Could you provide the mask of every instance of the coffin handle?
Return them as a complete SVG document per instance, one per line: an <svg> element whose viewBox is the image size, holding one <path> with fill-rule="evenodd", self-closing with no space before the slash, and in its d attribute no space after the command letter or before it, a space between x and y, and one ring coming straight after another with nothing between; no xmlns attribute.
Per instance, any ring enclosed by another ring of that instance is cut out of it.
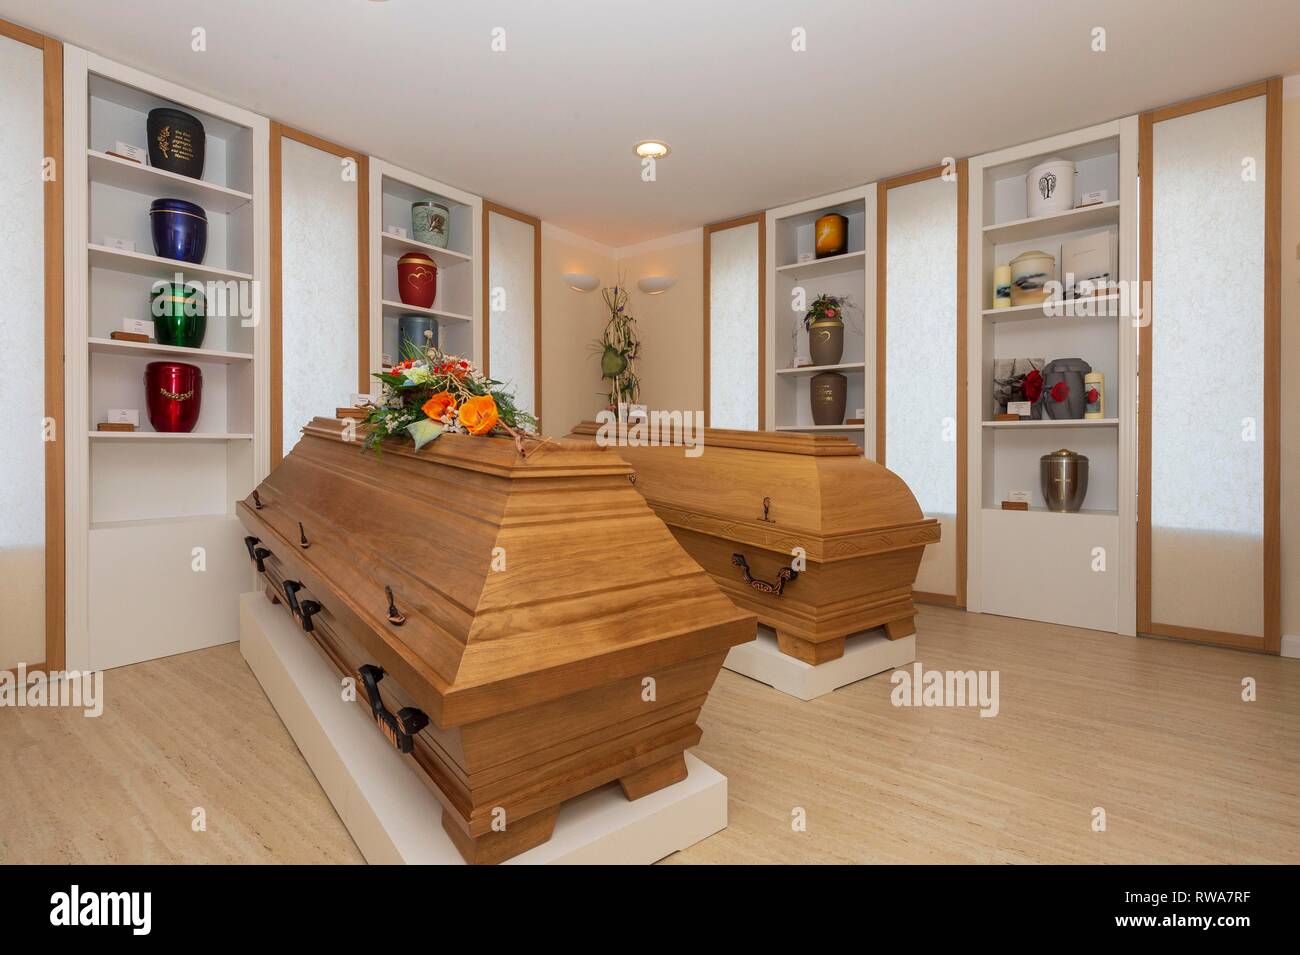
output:
<svg viewBox="0 0 1300 955"><path fill-rule="evenodd" d="M732 563L741 569L744 582L759 592L778 597L782 595L785 584L791 582L797 578L798 572L790 567L782 567L777 574L777 580L775 584L752 577L747 561L743 554L735 553L732 557Z"/></svg>
<svg viewBox="0 0 1300 955"><path fill-rule="evenodd" d="M272 552L268 549L263 547L257 546L261 542L258 538L251 536L245 536L244 541L249 553L250 559L254 561L258 572L265 573L265 566L264 562L266 558L272 556Z"/></svg>
<svg viewBox="0 0 1300 955"><path fill-rule="evenodd" d="M314 626L311 618L316 614L321 612L322 606L318 601L311 599L305 599L300 602L301 620L301 625L304 632L310 633L314 631Z"/></svg>
<svg viewBox="0 0 1300 955"><path fill-rule="evenodd" d="M286 579L282 583L282 587L285 597L286 602L292 614L296 617L301 616L301 609L297 596L298 592L303 589L303 584L298 581Z"/></svg>
<svg viewBox="0 0 1300 955"><path fill-rule="evenodd" d="M429 719L423 711L413 707L405 707L394 714L384 706L378 685L385 675L385 671L378 666L367 664L360 667L359 671L376 723L383 734L400 753L409 754L413 747L413 737L429 724Z"/></svg>

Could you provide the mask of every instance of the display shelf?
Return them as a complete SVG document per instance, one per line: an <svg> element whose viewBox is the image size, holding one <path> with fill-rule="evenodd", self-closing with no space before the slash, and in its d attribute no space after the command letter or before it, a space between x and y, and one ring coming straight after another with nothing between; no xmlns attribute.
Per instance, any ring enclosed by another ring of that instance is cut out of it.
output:
<svg viewBox="0 0 1300 955"><path fill-rule="evenodd" d="M90 267L129 273L162 280L171 280L178 272L188 279L202 279L222 281L252 281L253 274L216 267L184 262L144 253L115 249L89 242L87 247Z"/></svg>
<svg viewBox="0 0 1300 955"><path fill-rule="evenodd" d="M112 156L92 148L87 154L89 181L106 185L154 198L164 197L181 199L198 204L208 213L230 213L252 202L252 194Z"/></svg>
<svg viewBox="0 0 1300 955"><path fill-rule="evenodd" d="M395 319L405 313L411 313L431 316L443 320L462 322L473 322L473 315L459 313L404 304L399 301L384 299L381 303L382 316L386 319Z"/></svg>
<svg viewBox="0 0 1300 955"><path fill-rule="evenodd" d="M93 430L88 432L88 437L94 440L127 441L218 441L251 440L256 436L250 433L170 433L145 431L123 432L102 432Z"/></svg>
<svg viewBox="0 0 1300 955"><path fill-rule="evenodd" d="M482 204L479 197L377 159L370 162L370 290L371 372L380 372L394 355L397 344L397 319L403 312L429 316L437 320L441 348L481 364L483 283L481 222ZM397 266L400 256L412 251L427 253L439 265L436 297L431 307L425 308L403 304L398 293ZM425 199L440 202L448 208L448 240L446 249L386 232L389 225L411 230L411 204Z"/></svg>
<svg viewBox="0 0 1300 955"><path fill-rule="evenodd" d="M987 428L1010 429L1015 430L1036 429L1043 430L1063 428L1067 429L1078 428L1111 428L1118 427L1119 423L1118 419L1088 419L998 421L994 420L986 420L982 422L983 427Z"/></svg>
<svg viewBox="0 0 1300 955"><path fill-rule="evenodd" d="M67 459L67 657L70 667L115 666L230 640L219 613L208 614L192 628L154 627L145 590L183 593L189 606L227 607L250 582L233 508L269 471L269 322L262 321L269 308L269 123L265 118L70 45L64 45L65 228L68 246L64 274L67 349L64 402L69 411ZM178 272L183 281L205 285L210 308L204 349L111 339L125 318L151 319L150 296L156 281L174 281ZM148 111L158 107L176 107L196 117L204 128L205 156L201 179L192 178L105 154L119 141L145 147ZM197 364L203 372L202 404L195 432L155 433L147 420L144 368L158 358ZM196 265L153 255L149 210L153 198L194 201L208 218L206 262ZM136 408L143 427L132 432L96 431L108 408ZM207 549L208 573L194 574L185 556L200 544ZM109 247L107 235L133 242L136 252Z"/></svg>
<svg viewBox="0 0 1300 955"><path fill-rule="evenodd" d="M778 266L777 271L785 275L806 280L842 273L863 270L867 265L864 251L851 251L842 254L809 261Z"/></svg>
<svg viewBox="0 0 1300 955"><path fill-rule="evenodd" d="M1132 323L1121 320L1128 301L1126 285L1137 279L1137 118L1129 117L969 159L967 430L970 466L967 479L968 609L1132 634L1136 626L1136 592L1133 584L1136 555L1136 334ZM1104 376L1104 408L1109 417L1097 419L1000 421L990 420L994 410L992 371L995 358L1081 358ZM1062 279L1061 244L1096 231L1110 231L1115 241L1117 291L1102 296L1001 309L992 308L994 267L1026 251L1040 249L1055 258L1057 280ZM1048 511L1040 491L1040 458L1063 446L1089 458L1088 488L1083 510L1066 514ZM1058 158L1076 166L1072 210L1028 219L1027 172L1039 163ZM1002 511L999 503L1014 491L1029 493L1029 511ZM1104 189L1108 202L1077 208L1082 193ZM1097 571L1098 547L1105 556L1105 572Z"/></svg>
<svg viewBox="0 0 1300 955"><path fill-rule="evenodd" d="M873 386L868 385L875 358L875 318L876 190L874 183L766 211L766 259L763 264L766 286L765 349L768 357L765 396L765 417L769 430L840 432L867 449L874 449L875 411ZM808 333L802 326L803 312L795 312L790 306L801 289L804 303L824 294L848 297L852 307L845 309L844 347L839 361L826 366L796 365L796 360L809 362ZM823 372L843 373L848 381L845 417L863 417L864 424L813 425L808 395L812 377ZM839 255L799 263L799 255L813 252L816 220L831 212L847 217L846 251Z"/></svg>
<svg viewBox="0 0 1300 955"><path fill-rule="evenodd" d="M1068 518L1075 515L1086 517L1109 517L1114 518L1118 517L1118 509L1104 509L1082 508L1074 512L1067 512L1053 511L1044 505L1032 505L1026 510L1008 510L1001 508L1000 504L996 506L985 506L984 510L1001 514L1050 514Z"/></svg>
<svg viewBox="0 0 1300 955"><path fill-rule="evenodd" d="M1030 321L1049 321L1067 319L1085 320L1093 318L1110 319L1121 317L1122 303L1119 293L1071 300L1058 300L1046 303L1015 306L1004 308L989 308L982 311L983 318L991 324Z"/></svg>
<svg viewBox="0 0 1300 955"><path fill-rule="evenodd" d="M226 364L233 364L253 361L254 356L250 353L236 352L210 349L163 345L151 342L143 343L92 337L87 340L90 354L120 354L182 359L197 362L208 362Z"/></svg>
<svg viewBox="0 0 1300 955"><path fill-rule="evenodd" d="M383 253L389 256L400 256L409 252L416 251L428 254L441 269L462 265L472 262L472 256L449 249L436 246L384 232L381 237Z"/></svg>
<svg viewBox="0 0 1300 955"><path fill-rule="evenodd" d="M984 238L996 244L1005 244L1034 241L1051 236L1080 231L1100 229L1109 226L1118 226L1120 215L1120 202L1115 200L1109 202L1034 218L1026 218L1010 222L990 224L983 227Z"/></svg>
<svg viewBox="0 0 1300 955"><path fill-rule="evenodd" d="M865 373L865 364L861 362L854 362L820 366L810 365L793 368L784 368L776 369L775 374L783 376L795 377L802 376L813 376L825 372L839 372L848 374Z"/></svg>

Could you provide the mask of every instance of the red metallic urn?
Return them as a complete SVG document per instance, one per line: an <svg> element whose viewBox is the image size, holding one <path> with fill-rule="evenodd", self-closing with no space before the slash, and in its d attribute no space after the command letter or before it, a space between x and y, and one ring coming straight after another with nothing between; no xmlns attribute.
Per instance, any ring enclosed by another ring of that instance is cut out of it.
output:
<svg viewBox="0 0 1300 955"><path fill-rule="evenodd" d="M199 368L190 364L175 362L152 362L147 365L144 377L149 418L156 432L177 433L190 433L197 424L201 406L202 374Z"/></svg>
<svg viewBox="0 0 1300 955"><path fill-rule="evenodd" d="M418 252L412 252L401 255L397 267L399 294L402 304L431 309L436 296L437 286L437 266L434 260L426 254Z"/></svg>

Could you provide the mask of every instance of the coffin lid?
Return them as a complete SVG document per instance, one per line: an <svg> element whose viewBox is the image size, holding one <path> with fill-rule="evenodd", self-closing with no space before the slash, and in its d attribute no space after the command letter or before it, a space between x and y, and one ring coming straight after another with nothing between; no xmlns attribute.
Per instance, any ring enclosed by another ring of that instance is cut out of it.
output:
<svg viewBox="0 0 1300 955"><path fill-rule="evenodd" d="M632 486L626 461L590 443L551 438L521 458L512 440L445 434L417 453L407 441L386 441L379 456L356 443L344 439L347 423L318 417L303 429L302 439L258 488L260 511L250 495L235 507L242 522L324 606L326 612L381 664L440 726L458 725L633 676L651 676L658 668L717 652L754 638L755 617L736 608L679 545ZM384 586L390 586L406 622L399 627L388 623ZM300 520L311 546L299 547Z"/></svg>
<svg viewBox="0 0 1300 955"><path fill-rule="evenodd" d="M682 447L621 446L614 449L634 467L637 488L667 524L785 553L802 546L813 561L833 561L938 541L938 521L925 518L909 487L896 474L864 457L862 449L845 437L787 432L764 432L705 428L701 454L690 458ZM600 425L584 421L573 428L570 437L595 441Z"/></svg>

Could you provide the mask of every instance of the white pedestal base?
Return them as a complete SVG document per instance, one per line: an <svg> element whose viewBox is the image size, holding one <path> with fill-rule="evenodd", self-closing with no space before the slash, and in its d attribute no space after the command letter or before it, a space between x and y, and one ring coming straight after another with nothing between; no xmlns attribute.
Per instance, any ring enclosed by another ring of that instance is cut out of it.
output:
<svg viewBox="0 0 1300 955"><path fill-rule="evenodd" d="M280 608L272 606L262 593L246 593L240 597L240 647L243 655L365 858L372 863L465 864L440 824L442 806L405 759L385 742L362 706L342 699L340 677L334 668ZM727 778L687 752L688 778L633 802L627 800L616 782L562 804L552 839L508 861L521 864L650 864L727 827Z"/></svg>
<svg viewBox="0 0 1300 955"><path fill-rule="evenodd" d="M892 641L881 633L871 632L854 635L846 639L845 652L841 658L814 666L779 652L774 630L760 624L756 640L731 648L724 662L726 668L766 684L802 700L811 700L866 677L911 663L916 659L916 636L912 635Z"/></svg>

